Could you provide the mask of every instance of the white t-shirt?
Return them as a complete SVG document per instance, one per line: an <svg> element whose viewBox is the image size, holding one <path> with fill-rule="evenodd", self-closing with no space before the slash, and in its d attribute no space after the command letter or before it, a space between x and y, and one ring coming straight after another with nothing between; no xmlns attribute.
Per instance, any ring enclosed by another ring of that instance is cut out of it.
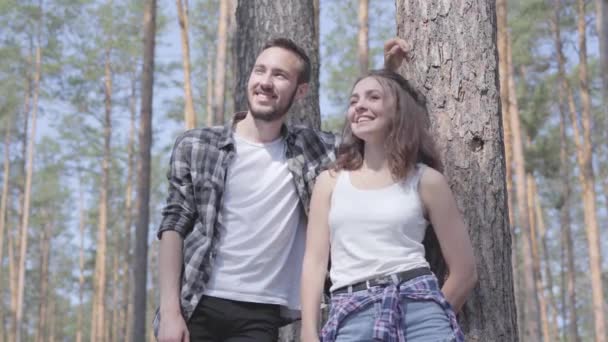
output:
<svg viewBox="0 0 608 342"><path fill-rule="evenodd" d="M221 233L211 276L204 295L240 301L283 305L290 309L300 309L299 295L302 259L304 254L305 234L305 217L286 158L286 144L283 138L264 144L248 142L235 134L236 148L236 155L228 169L222 206L225 229Z"/></svg>
<svg viewBox="0 0 608 342"><path fill-rule="evenodd" d="M343 171L339 173L332 195L329 217L331 252L331 265L330 276L333 290L375 277L388 275L420 267L429 267L422 242L428 224L423 214L423 208L418 191L418 185L424 165L419 163L411 176L402 181L380 189L364 190L356 188L351 181L349 172Z"/></svg>

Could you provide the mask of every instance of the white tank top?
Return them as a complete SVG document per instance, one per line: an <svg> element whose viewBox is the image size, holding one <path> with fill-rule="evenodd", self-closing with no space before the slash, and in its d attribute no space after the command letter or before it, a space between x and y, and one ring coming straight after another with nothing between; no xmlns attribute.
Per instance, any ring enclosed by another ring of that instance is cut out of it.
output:
<svg viewBox="0 0 608 342"><path fill-rule="evenodd" d="M338 176L332 195L329 217L331 252L331 262L330 277L333 283L331 291L336 289L378 276L388 275L420 267L429 267L422 242L428 223L423 214L423 208L418 191L418 186L425 164L418 164L409 177L399 182L380 189L366 190L356 188L352 183L349 171L342 171Z"/></svg>
<svg viewBox="0 0 608 342"><path fill-rule="evenodd" d="M213 269L205 294L211 296L240 301L283 305L290 309L299 309L301 265L304 251L305 235L305 219L292 175L288 168L285 140L279 139L271 143L261 144L249 142L235 134L236 155L229 167L226 179L222 210L225 230L221 234Z"/></svg>

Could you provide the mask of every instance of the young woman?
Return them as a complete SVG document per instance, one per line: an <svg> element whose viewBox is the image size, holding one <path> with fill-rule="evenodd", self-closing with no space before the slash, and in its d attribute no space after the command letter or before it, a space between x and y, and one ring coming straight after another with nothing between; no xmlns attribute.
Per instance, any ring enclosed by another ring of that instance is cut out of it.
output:
<svg viewBox="0 0 608 342"><path fill-rule="evenodd" d="M302 340L307 341L462 341L464 337L456 321L455 312L459 311L476 282L475 263L471 243L464 223L446 179L440 172L442 168L427 127L428 119L424 97L397 73L381 70L371 72L356 82L352 90L343 137L335 167L322 173L317 179L311 202L302 280ZM428 225L434 229L450 273L441 290L434 274L430 271L422 242ZM331 302L328 320L319 337L318 327L320 303L328 260L331 254Z"/></svg>

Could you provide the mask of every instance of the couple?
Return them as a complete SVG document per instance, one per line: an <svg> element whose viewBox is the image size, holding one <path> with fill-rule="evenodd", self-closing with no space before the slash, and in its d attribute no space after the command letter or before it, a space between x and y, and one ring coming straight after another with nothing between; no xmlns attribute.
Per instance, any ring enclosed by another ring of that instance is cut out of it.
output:
<svg viewBox="0 0 608 342"><path fill-rule="evenodd" d="M301 308L303 341L370 341L376 339L391 341L459 341L464 338L454 317L474 285L476 276L472 248L465 226L447 182L440 172L441 166L428 131L424 98L401 76L390 70L373 71L355 83L350 99L342 142L338 147L333 135L306 128L285 125L286 115L292 103L305 96L310 76L310 61L304 51L291 40L279 38L268 42L257 57L247 85L248 111L236 114L227 126L192 130L180 135L173 148L168 175L169 193L158 235L160 242L160 307L154 323L159 341L277 341L279 327L298 317ZM421 242L429 224L434 228L450 272L442 289L429 269ZM320 302L330 254L331 302L329 320L319 335L318 327ZM385 65L394 71L405 57L405 41L394 39L385 43Z"/></svg>

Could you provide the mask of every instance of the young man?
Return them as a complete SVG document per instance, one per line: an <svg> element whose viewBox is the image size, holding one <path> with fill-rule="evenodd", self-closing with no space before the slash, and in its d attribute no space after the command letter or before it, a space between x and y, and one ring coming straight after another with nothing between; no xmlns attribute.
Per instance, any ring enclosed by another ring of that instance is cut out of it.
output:
<svg viewBox="0 0 608 342"><path fill-rule="evenodd" d="M306 128L285 126L286 115L293 102L305 96L310 76L310 62L303 50L290 40L280 38L268 41L257 58L247 85L248 111L236 114L227 126L189 130L177 138L171 158L169 175L169 194L158 233L160 240L160 308L154 323L159 341L277 341L278 327L288 321L290 310L299 310L299 280L304 247L306 216L315 177L334 159L335 136ZM385 46L385 60L402 59L405 51L403 41L391 40Z"/></svg>

